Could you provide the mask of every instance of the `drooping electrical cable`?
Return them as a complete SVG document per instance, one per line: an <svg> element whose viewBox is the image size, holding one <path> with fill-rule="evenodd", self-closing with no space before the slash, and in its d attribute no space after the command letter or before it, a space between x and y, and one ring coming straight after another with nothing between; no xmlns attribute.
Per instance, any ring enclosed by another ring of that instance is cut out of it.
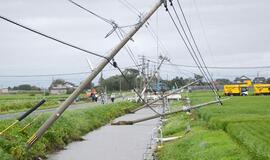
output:
<svg viewBox="0 0 270 160"><path fill-rule="evenodd" d="M112 63L110 61L110 64L114 66L116 69L117 67L117 69L128 84L131 89L132 87L132 89L138 97L143 103L144 104L154 112L159 115L162 115L154 109L142 98L140 94L131 84L131 83L125 75L121 69L115 61Z"/></svg>
<svg viewBox="0 0 270 160"><path fill-rule="evenodd" d="M249 66L251 67L246 66L238 67L234 66L230 67L226 66L207 66L208 68L220 70L242 70L257 69L270 69L270 66ZM164 65L176 66L188 68L198 68L198 66L190 65L179 64L173 63L164 63ZM157 61L151 60L149 61L153 63L158 63Z"/></svg>
<svg viewBox="0 0 270 160"><path fill-rule="evenodd" d="M150 35L153 39L155 41L157 41L157 47L158 49L156 50L162 50L163 54L166 54L168 57L168 52L165 47L165 46L158 36L157 33L154 32L153 28L152 28L150 23L149 23L146 25L145 26Z"/></svg>
<svg viewBox="0 0 270 160"><path fill-rule="evenodd" d="M196 49L203 64L204 68L205 68L208 75L212 83L212 84L215 88L217 91L217 88L213 82L214 81L207 67L204 59L198 46L196 41L195 40L194 36L192 32L189 24L187 20L184 12L179 1L180 0L177 0L177 3L180 9L186 25L190 34L191 37Z"/></svg>
<svg viewBox="0 0 270 160"><path fill-rule="evenodd" d="M70 47L81 51L89 54L92 55L102 58L109 60L108 59L108 58L100 54L95 53L93 52L79 47L64 41L60 40L49 35L48 35L36 30L21 24L10 19L2 16L0 16L0 20L1 19L8 22L13 24L19 27L27 30L31 32L39 35L46 38L57 42Z"/></svg>
<svg viewBox="0 0 270 160"><path fill-rule="evenodd" d="M141 14L141 12L134 6L136 5L134 5L130 2L127 0L121 0L124 1L132 8L139 14Z"/></svg>
<svg viewBox="0 0 270 160"><path fill-rule="evenodd" d="M68 0L69 2L82 9L88 13L89 13L100 19L105 22L113 26L115 25L115 22L112 20L110 20L104 17L99 15L92 11L86 8L72 0ZM118 28L124 28L131 27L137 24L130 24L132 25L119 26L117 25Z"/></svg>
<svg viewBox="0 0 270 160"><path fill-rule="evenodd" d="M68 73L64 73L48 74L44 74L28 75L0 75L1 78L24 78L39 77L47 77L62 76L66 76L79 75L83 75L91 73L90 71L87 71L83 72L78 72ZM115 70L117 69L113 68L111 69L107 69L101 70L104 72L110 71L110 72ZM132 65L134 66L128 66L120 69L126 69L130 68L137 67L137 65Z"/></svg>
<svg viewBox="0 0 270 160"><path fill-rule="evenodd" d="M104 37L107 37L113 33L114 32L116 32L117 35L120 40L125 36L123 34L124 30L122 30L122 28L129 27L139 24L137 23L133 25L120 26L112 20L110 20L95 13L96 12L91 11L88 9L77 3L72 0L69 0L69 2L70 2L78 7L82 9L88 13L89 13L93 15L107 23L111 25L112 25L113 29ZM128 53L132 61L133 61L135 65L139 70L139 65L132 51L128 45L128 44L124 47L125 49Z"/></svg>
<svg viewBox="0 0 270 160"><path fill-rule="evenodd" d="M144 26L148 29L147 30L150 34L152 38L156 41L157 41L157 43L158 49L162 50L163 54L167 54L167 55L169 54L165 46L158 36L154 31L153 28L152 28L150 23L148 21L147 25ZM176 68L175 69L182 74L188 77L189 77L191 76L187 74L181 71L181 70L185 71L183 69L179 69L178 66L175 66ZM170 60L169 63L163 63L166 65L172 64L170 65L174 66L173 63ZM192 74L193 75L195 75L195 73L193 72L186 71ZM149 60L152 62L158 64L158 62L153 61Z"/></svg>
<svg viewBox="0 0 270 160"><path fill-rule="evenodd" d="M163 54L167 54L168 56L168 50L167 52L166 48L163 43L160 39L157 33L156 34L148 21L147 24L144 26L146 27L148 32L149 32L151 36L154 40L155 41L157 42L157 54L159 51L159 49L161 49L163 53ZM134 8L135 12L136 10L139 15L140 13L137 8L132 5L132 8ZM158 26L158 12L157 15L156 23ZM190 77L190 76L182 72L180 72L188 77ZM195 73L192 72L193 76ZM170 64L172 63L171 61Z"/></svg>
<svg viewBox="0 0 270 160"><path fill-rule="evenodd" d="M176 68L179 73L180 71L181 73L182 74L188 77L192 77L190 76L191 75L193 76L197 73L195 73L193 72L188 70L182 69L177 68L178 67L180 66L176 65L170 61L168 62L170 63L163 63L163 64L168 66L172 66L176 67ZM151 60L148 61L155 64L159 64L159 62ZM184 71L188 73L191 74L189 76L188 74L187 74L181 71ZM197 69L197 66L193 66L196 67Z"/></svg>
<svg viewBox="0 0 270 160"><path fill-rule="evenodd" d="M129 11L133 13L139 17L141 16L141 12L133 5L129 2L125 0L118 0L122 5L126 7Z"/></svg>
<svg viewBox="0 0 270 160"><path fill-rule="evenodd" d="M167 11L170 17L170 18L172 21L177 30L177 31L184 43L187 49L195 63L196 63L197 67L204 77L205 77L204 72L203 73L202 69L198 63L192 52L190 48L185 40L185 39L182 34L172 15L166 6L166 11ZM208 83L208 84L211 89L213 92L217 97L219 100L219 95L217 93L214 89L212 85L210 83L209 85L209 80ZM221 104L222 104L221 100L220 103Z"/></svg>
<svg viewBox="0 0 270 160"><path fill-rule="evenodd" d="M251 67L246 66L238 67L234 66L230 67L226 66L207 66L207 68L215 69L220 70L243 70L258 69L270 69L270 66L249 66ZM169 65L182 67L191 68L197 68L197 66L189 65L178 64L172 63L171 64L165 63L165 65Z"/></svg>
<svg viewBox="0 0 270 160"><path fill-rule="evenodd" d="M200 12L198 6L196 2L196 0L192 0L193 3L195 7L194 7L196 11L196 13L200 23L203 35L206 43L206 48L207 46L208 51L210 54L212 58L212 60L216 61L215 60L215 58L213 54L213 51L208 38L207 37L207 33L204 26L202 18L200 15Z"/></svg>
<svg viewBox="0 0 270 160"><path fill-rule="evenodd" d="M188 43L193 55L195 58L198 64L201 69L201 71L204 73L202 73L206 80L209 84L209 85L213 86L210 88L216 89L214 85L211 83L211 79L210 79L208 74L207 71L206 72L202 66L202 63L198 56L197 55L197 54L187 34L184 27L176 10L172 2L172 0L170 0L170 4L172 7L178 21L183 32L187 42Z"/></svg>
<svg viewBox="0 0 270 160"><path fill-rule="evenodd" d="M124 47L127 52L135 65L136 66L138 70L140 70L139 65L133 52L127 43ZM116 34L120 41L121 40L125 37L124 36L123 33L119 30L119 34L116 30Z"/></svg>
<svg viewBox="0 0 270 160"><path fill-rule="evenodd" d="M105 22L109 23L113 26L113 30L108 34L114 33L112 32L116 31L116 33L120 40L122 39L124 35L123 35L122 31L115 22L112 21L111 23L107 21L109 20L105 18L97 15L97 14L94 13L89 10L88 10L82 6L70 0L69 0L70 2L83 9L99 18L104 20ZM109 62L110 64L116 68L120 72L123 77L127 82L131 88L133 88L133 90L137 95L142 102L148 106L146 107L149 107L154 113L155 111L155 113L160 115L160 113L159 113L155 110L146 102L145 101L136 90L136 89L132 87L131 84L127 78L122 71L121 68L119 68L117 64L114 60L113 58L113 62ZM133 53L129 47L127 45L127 51L130 55L130 57L133 61L138 68L139 66L137 62L136 64L136 60L134 59L133 59L132 54L135 57ZM119 32L119 33L117 32L118 30Z"/></svg>

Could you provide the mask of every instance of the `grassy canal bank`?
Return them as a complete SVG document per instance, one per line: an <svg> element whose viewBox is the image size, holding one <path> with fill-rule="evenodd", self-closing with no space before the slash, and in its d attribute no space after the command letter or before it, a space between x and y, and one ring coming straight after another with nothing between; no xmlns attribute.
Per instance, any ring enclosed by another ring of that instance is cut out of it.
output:
<svg viewBox="0 0 270 160"><path fill-rule="evenodd" d="M211 159L220 160L266 160L270 159L270 138L269 134L270 128L269 124L270 120L270 96L248 96L246 97L232 97L231 100L226 101L222 107L216 105L212 105L208 107L193 111L192 116L190 116L185 113L170 116L163 127L164 131L164 136L183 136L182 138L171 142L165 143L163 147L158 152L159 160L213 160ZM193 105L211 100L214 100L210 93L204 92L193 92L190 96ZM192 126L190 132L183 137L185 130L188 125ZM181 103L174 103L173 106L181 106Z"/></svg>
<svg viewBox="0 0 270 160"><path fill-rule="evenodd" d="M27 150L25 147L26 142L31 135L43 124L50 114L50 113L44 114L39 118L29 127L25 131L21 132L20 131L23 127L23 126L32 121L34 117L27 118L24 122L20 124L8 131L6 135L0 137L0 154L1 160L20 159L18 160L29 159L34 159L38 157L45 158L47 154L63 148L69 143L73 141L80 140L83 135L106 124L117 117L126 113L126 110L132 109L136 108L137 104L128 102L119 102L117 103L102 105L85 109L76 110L70 111L66 111L62 117L55 123L51 129L47 131L45 135L31 148L33 149ZM11 124L15 120L0 120L0 131L6 127Z"/></svg>

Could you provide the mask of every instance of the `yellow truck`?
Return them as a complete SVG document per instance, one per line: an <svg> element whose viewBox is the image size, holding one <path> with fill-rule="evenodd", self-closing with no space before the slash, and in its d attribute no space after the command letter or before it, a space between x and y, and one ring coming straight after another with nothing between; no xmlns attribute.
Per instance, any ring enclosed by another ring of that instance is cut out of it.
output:
<svg viewBox="0 0 270 160"><path fill-rule="evenodd" d="M248 91L250 87L251 85L252 87L252 83L251 80L247 79L249 80L245 80L241 83L231 84L224 85L224 95L227 96L233 96L231 95L238 96L246 96L248 95Z"/></svg>
<svg viewBox="0 0 270 160"><path fill-rule="evenodd" d="M254 95L266 95L270 94L270 84L255 84L253 85L254 89Z"/></svg>
<svg viewBox="0 0 270 160"><path fill-rule="evenodd" d="M248 91L252 85L252 82L249 80L244 80L243 83L232 84L224 85L224 95L227 96L235 95L236 96L246 96L248 95ZM270 95L270 84L267 84L260 83L256 84L253 84L254 95Z"/></svg>
<svg viewBox="0 0 270 160"><path fill-rule="evenodd" d="M228 85L224 85L224 95L227 96L233 96L231 95L238 96L247 96L248 94L249 85L245 84L230 84Z"/></svg>

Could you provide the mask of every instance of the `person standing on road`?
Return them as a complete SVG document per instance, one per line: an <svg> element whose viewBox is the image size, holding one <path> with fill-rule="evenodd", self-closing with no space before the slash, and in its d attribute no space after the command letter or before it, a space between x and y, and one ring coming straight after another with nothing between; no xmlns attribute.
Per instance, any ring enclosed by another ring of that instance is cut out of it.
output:
<svg viewBox="0 0 270 160"><path fill-rule="evenodd" d="M115 98L115 95L113 94L111 94L111 102L114 102Z"/></svg>

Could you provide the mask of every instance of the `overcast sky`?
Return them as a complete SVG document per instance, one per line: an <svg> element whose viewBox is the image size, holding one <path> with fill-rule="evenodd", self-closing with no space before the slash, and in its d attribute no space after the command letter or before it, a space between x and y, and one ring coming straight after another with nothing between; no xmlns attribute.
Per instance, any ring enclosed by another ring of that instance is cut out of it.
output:
<svg viewBox="0 0 270 160"><path fill-rule="evenodd" d="M200 49L208 66L234 66L238 67L245 66L269 66L270 53L270 0L180 0ZM0 0L0 15L11 19L32 28L88 50L105 55L119 42L115 34L105 39L105 35L111 30L111 26L73 5L67 0ZM66 73L83 72L89 71L89 67L86 61L86 57L90 59L95 67L101 60L101 59L52 41L30 32L0 19L0 76L13 75L40 75ZM174 27L168 15L162 6L149 22L151 26L162 42L166 51L166 55L170 58L172 63L187 65L194 65L192 58L188 53ZM136 23L139 20L137 15L117 0L101 0L97 1L89 0L76 0L76 2L104 17L114 20L121 25L127 25ZM161 48L157 49L157 44L145 26L134 36L134 42L128 42L138 60L138 55L145 55L153 59L157 59L157 51L162 52ZM83 75L69 76L54 76L30 78L23 77L19 78L6 78L0 77L0 87L12 86L24 83L29 83L45 87L51 83L52 79L63 78L78 84L87 75ZM217 70L209 69L215 78L232 78L243 74L253 77L258 73L263 76L269 77L270 69L250 70ZM167 66L162 68L161 75L165 78L171 78L175 76L191 76L190 72L199 72L195 69ZM140 12L145 13L152 7L157 0L126 0L135 6ZM124 49L115 58L121 68L134 65ZM104 72L105 77L118 73L110 70L113 68L109 65ZM128 33L129 28L124 29Z"/></svg>

